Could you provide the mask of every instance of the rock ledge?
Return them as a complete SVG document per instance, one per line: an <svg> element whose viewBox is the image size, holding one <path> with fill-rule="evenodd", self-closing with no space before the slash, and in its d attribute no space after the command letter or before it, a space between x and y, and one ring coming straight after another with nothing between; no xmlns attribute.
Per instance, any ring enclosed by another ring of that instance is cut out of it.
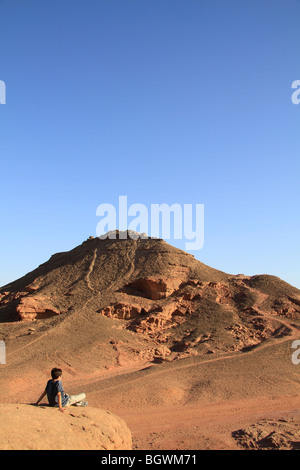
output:
<svg viewBox="0 0 300 470"><path fill-rule="evenodd" d="M131 450L132 446L131 433L123 420L110 412L100 409L90 407L84 408L69 407L63 414L58 409L45 406L37 406L22 404L0 404L0 450Z"/></svg>

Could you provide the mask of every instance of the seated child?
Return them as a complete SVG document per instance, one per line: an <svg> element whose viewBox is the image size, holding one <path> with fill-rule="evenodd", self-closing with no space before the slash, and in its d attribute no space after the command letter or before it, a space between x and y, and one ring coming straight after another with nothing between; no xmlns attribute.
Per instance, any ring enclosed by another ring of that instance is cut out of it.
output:
<svg viewBox="0 0 300 470"><path fill-rule="evenodd" d="M84 401L85 397L86 397L84 393L77 395L69 395L64 392L63 386L61 380L62 370L57 368L53 368L51 372L52 379L49 380L43 393L36 403L37 407L46 394L50 406L58 407L61 412L64 412L64 407L73 405L78 406L87 406L88 403Z"/></svg>

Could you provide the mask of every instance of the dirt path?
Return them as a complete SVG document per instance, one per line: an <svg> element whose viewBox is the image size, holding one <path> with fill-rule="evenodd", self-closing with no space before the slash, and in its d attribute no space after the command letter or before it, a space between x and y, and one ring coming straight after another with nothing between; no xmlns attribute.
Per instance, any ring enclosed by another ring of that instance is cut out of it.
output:
<svg viewBox="0 0 300 470"><path fill-rule="evenodd" d="M86 276L86 280L89 290L93 291L94 293L95 289L92 286L90 279L91 275L93 272L96 260L97 260L97 247L94 251L93 259L92 260L87 273Z"/></svg>
<svg viewBox="0 0 300 470"><path fill-rule="evenodd" d="M217 404L143 409L142 411L134 410L118 410L118 415L124 418L132 432L134 447L141 450L155 449L159 450L178 449L236 449L236 443L230 434L234 431L257 422L262 419L279 419L289 416L300 417L299 404L299 397L287 397L252 399L223 402Z"/></svg>

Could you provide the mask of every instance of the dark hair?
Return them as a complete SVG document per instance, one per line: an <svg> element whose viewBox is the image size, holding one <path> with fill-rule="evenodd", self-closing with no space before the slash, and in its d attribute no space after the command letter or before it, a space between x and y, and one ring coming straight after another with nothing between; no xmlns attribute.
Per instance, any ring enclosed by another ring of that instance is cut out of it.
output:
<svg viewBox="0 0 300 470"><path fill-rule="evenodd" d="M53 380L55 380L62 375L62 370L58 368L53 368L51 371L51 375Z"/></svg>

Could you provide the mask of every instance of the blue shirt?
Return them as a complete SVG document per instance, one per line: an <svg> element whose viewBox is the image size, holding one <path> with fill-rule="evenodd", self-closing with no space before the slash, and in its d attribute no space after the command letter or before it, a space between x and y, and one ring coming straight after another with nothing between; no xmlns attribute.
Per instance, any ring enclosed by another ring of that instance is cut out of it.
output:
<svg viewBox="0 0 300 470"><path fill-rule="evenodd" d="M65 406L68 401L69 397L68 396L64 391L62 383L60 380L56 381L50 379L47 383L46 389L45 390L47 394L48 401L50 406L58 406L58 399L57 395L60 391L61 395L62 406Z"/></svg>

